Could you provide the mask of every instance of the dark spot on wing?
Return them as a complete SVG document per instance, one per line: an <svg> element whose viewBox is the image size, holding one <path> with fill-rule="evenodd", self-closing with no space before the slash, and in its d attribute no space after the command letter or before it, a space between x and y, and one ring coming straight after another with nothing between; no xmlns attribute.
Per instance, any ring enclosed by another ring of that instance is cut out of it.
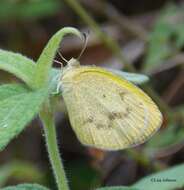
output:
<svg viewBox="0 0 184 190"><path fill-rule="evenodd" d="M111 112L108 116L109 120L114 120L115 118L114 114L112 113Z"/></svg>
<svg viewBox="0 0 184 190"><path fill-rule="evenodd" d="M91 117L92 118L88 118L87 121L88 123L92 123L93 122L93 118Z"/></svg>
<svg viewBox="0 0 184 190"><path fill-rule="evenodd" d="M128 107L126 107L125 111L119 111L121 112L116 111L118 112L114 111L109 113L106 113L108 117L109 120L107 125L107 122L106 124L104 123L96 123L94 120L88 119L88 124L90 121L95 123L93 124L95 125L97 129L102 129L107 130L112 128L116 125L113 125L113 121L117 119L122 119L128 116L132 110L132 108Z"/></svg>
<svg viewBox="0 0 184 190"><path fill-rule="evenodd" d="M96 128L100 130L101 129L106 130L110 130L108 129L112 128L112 124L110 121L109 124L95 123Z"/></svg>
<svg viewBox="0 0 184 190"><path fill-rule="evenodd" d="M97 129L105 129L107 126L103 124L99 123L96 124Z"/></svg>
<svg viewBox="0 0 184 190"><path fill-rule="evenodd" d="M107 95L103 94L103 98L106 98L106 96Z"/></svg>
<svg viewBox="0 0 184 190"><path fill-rule="evenodd" d="M127 93L123 91L119 93L119 95L122 101L124 101L124 98L126 94Z"/></svg>
<svg viewBox="0 0 184 190"><path fill-rule="evenodd" d="M145 105L141 102L139 102L138 104L142 109L144 106Z"/></svg>
<svg viewBox="0 0 184 190"><path fill-rule="evenodd" d="M127 107L126 106L126 111L124 113L124 117L126 117L131 113L132 109L133 108Z"/></svg>
<svg viewBox="0 0 184 190"><path fill-rule="evenodd" d="M112 112L108 114L109 121L110 120L120 119L123 118L124 113L122 112Z"/></svg>
<svg viewBox="0 0 184 190"><path fill-rule="evenodd" d="M112 112L108 114L108 116L109 120L114 121L112 120L118 119L122 119L126 117L131 113L132 109L129 107L128 106L124 112Z"/></svg>
<svg viewBox="0 0 184 190"><path fill-rule="evenodd" d="M83 125L86 125L88 123L93 123L94 120L93 117L89 117L85 120L87 121L84 121Z"/></svg>
<svg viewBox="0 0 184 190"><path fill-rule="evenodd" d="M126 107L126 112L129 114L132 110L132 108L130 107Z"/></svg>

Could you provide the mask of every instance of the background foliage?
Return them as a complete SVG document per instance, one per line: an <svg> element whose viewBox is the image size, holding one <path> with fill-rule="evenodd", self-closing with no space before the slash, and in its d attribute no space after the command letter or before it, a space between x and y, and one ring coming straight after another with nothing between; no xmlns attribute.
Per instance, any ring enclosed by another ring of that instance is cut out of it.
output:
<svg viewBox="0 0 184 190"><path fill-rule="evenodd" d="M21 0L2 0L0 7L0 48L18 52L37 60L47 41L56 31L65 26L75 26L84 32L90 30L88 46L86 51L81 59L81 64L94 64L120 70L135 71L149 75L150 80L146 85L142 86L158 104L164 115L164 120L161 130L146 143L133 149L117 152L106 152L82 146L78 141L72 131L62 101L58 107L56 119L59 143L70 184L72 189L82 190L93 189L100 186L129 186L129 188L124 187L109 188L115 190L125 189L130 190L146 188L166 190L184 187L183 175L184 147L183 149L184 135L183 131L184 123L184 110L183 106L184 98L184 72L183 68L184 58L183 52L184 44L184 26L183 22L184 14L183 10L184 6L184 1L168 1L158 0L153 2L144 0L137 2L133 1L121 0L110 1L84 0L77 1L73 0L29 0L25 1ZM39 106L44 100L46 92L42 89L32 93L24 84L34 87L33 79L37 76L35 72L35 62L20 55L0 50L0 84L0 111L0 121L4 121L3 130L9 130L6 126L7 122L11 121L10 125L15 128L14 133L6 136L1 131L0 138L1 150L11 140L14 135L19 133L25 123L30 122L29 127L17 138L12 141L4 151L0 152L0 187L9 186L3 189L8 190L16 189L10 186L20 183L39 183L52 189L55 187L42 136L42 131L38 118L30 123L32 118L38 111ZM61 51L66 58L77 57L82 45L76 37L69 37L61 43ZM26 184L18 187L24 189L46 189L41 186ZM177 180L173 182L163 182L165 178ZM22 114L21 120L17 121L18 114ZM52 70L51 75L55 75L56 70ZM23 171L30 171L26 176ZM110 190L105 187L100 190ZM55 59L60 60L58 54ZM54 67L61 67L55 63ZM11 74L16 73L17 78ZM56 49L53 49L52 57ZM152 179L158 180L155 183ZM17 112L18 108L22 112Z"/></svg>

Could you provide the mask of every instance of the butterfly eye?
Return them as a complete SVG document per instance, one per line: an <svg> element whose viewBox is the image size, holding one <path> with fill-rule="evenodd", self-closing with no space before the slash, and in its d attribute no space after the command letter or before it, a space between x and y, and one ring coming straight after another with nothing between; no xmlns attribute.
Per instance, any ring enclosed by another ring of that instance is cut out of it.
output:
<svg viewBox="0 0 184 190"><path fill-rule="evenodd" d="M103 98L106 98L106 96L107 95L103 94Z"/></svg>

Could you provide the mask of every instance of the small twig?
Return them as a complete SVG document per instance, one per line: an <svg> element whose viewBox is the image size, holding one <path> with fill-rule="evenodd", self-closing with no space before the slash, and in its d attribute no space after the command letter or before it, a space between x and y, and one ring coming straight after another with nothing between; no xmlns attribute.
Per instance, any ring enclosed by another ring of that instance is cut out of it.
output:
<svg viewBox="0 0 184 190"><path fill-rule="evenodd" d="M177 66L179 66L184 65L184 54L180 53L176 55L170 59L162 63L159 67L155 69L150 71L147 73L146 74L150 75L154 75L164 71L168 70Z"/></svg>
<svg viewBox="0 0 184 190"><path fill-rule="evenodd" d="M184 76L183 78L184 74L184 70L182 70L176 78L171 84L164 94L163 97L167 103L171 103L172 99L178 94L178 91L181 87L182 86L184 85Z"/></svg>
<svg viewBox="0 0 184 190"><path fill-rule="evenodd" d="M160 149L162 150L158 150L155 154L154 152L154 156L153 154L154 158L159 159L170 156L170 155L174 154L179 151L184 147L184 142L182 142L182 143L170 146L171 147Z"/></svg>

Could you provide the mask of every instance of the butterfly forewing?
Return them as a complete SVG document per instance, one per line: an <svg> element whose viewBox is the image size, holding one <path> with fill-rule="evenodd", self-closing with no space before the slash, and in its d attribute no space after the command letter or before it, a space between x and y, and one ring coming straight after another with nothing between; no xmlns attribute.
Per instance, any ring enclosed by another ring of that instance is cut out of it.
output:
<svg viewBox="0 0 184 190"><path fill-rule="evenodd" d="M68 70L62 78L62 90L64 99L69 115L70 122L80 141L84 144L95 147L109 150L122 149L136 145L144 142L153 134L154 134L161 125L162 119L162 115L153 101L140 89L129 82L118 77L103 69L96 67L81 67Z"/></svg>

